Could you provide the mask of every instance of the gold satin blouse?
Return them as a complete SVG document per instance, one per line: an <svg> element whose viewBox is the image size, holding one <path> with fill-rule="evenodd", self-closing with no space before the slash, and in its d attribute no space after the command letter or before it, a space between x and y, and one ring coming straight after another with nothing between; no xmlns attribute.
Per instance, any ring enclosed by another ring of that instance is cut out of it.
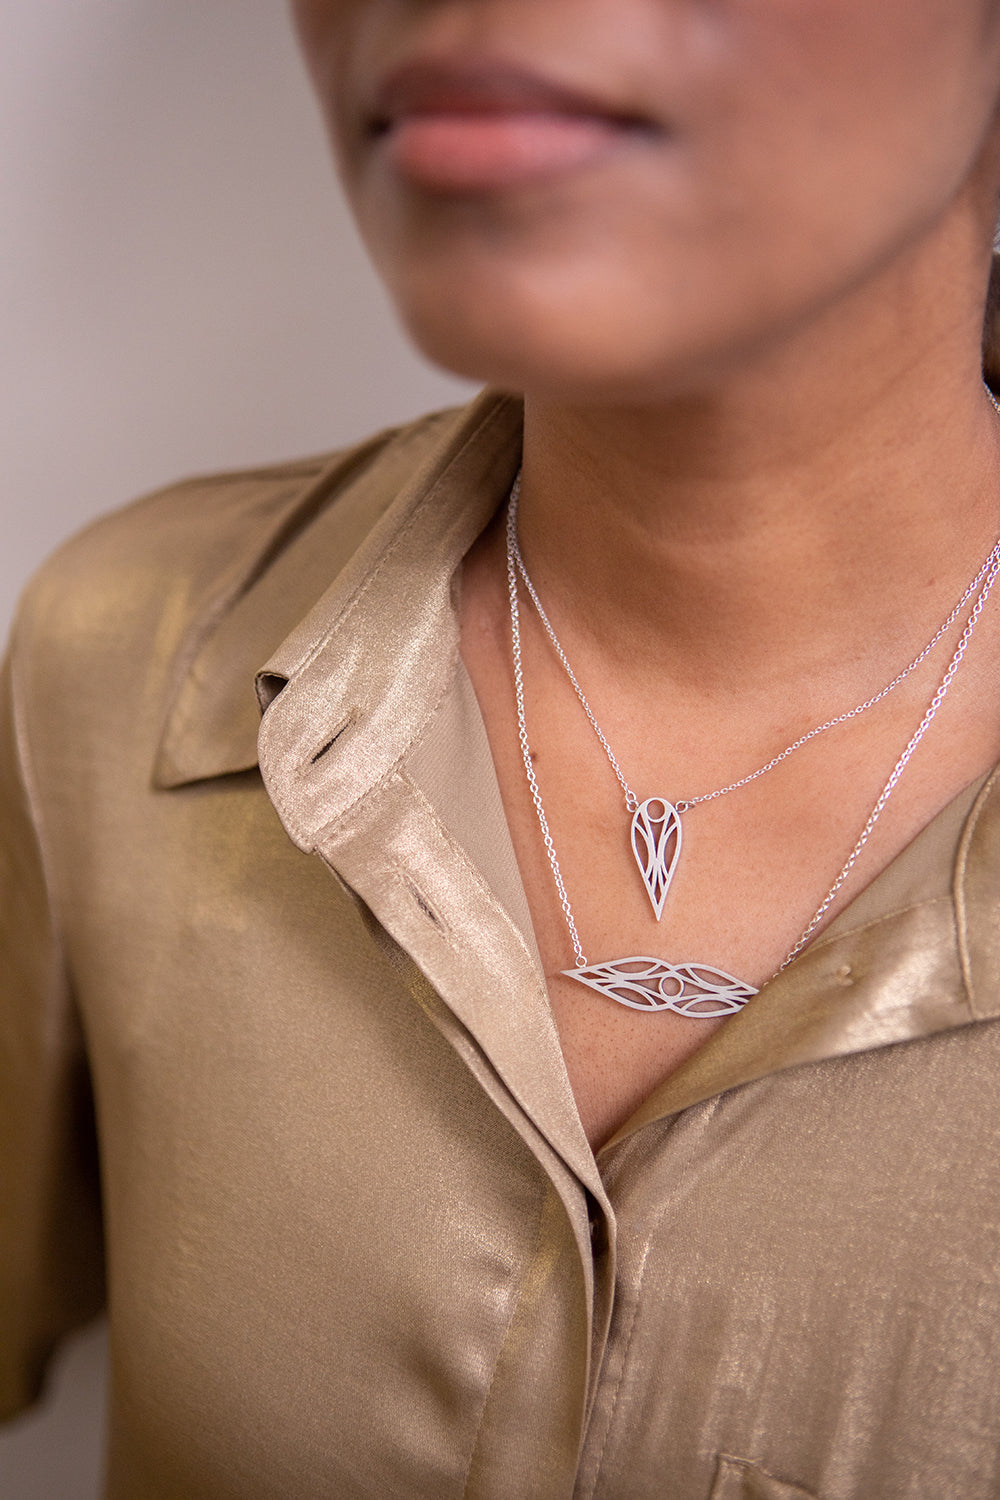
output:
<svg viewBox="0 0 1000 1500"><path fill-rule="evenodd" d="M333 459L182 484L96 524L49 562L32 588L12 637L0 732L0 1396L10 1412L34 1397L53 1341L100 1304L104 1257L112 1333L109 1500L983 1500L1000 1494L1000 801L992 778L957 797L819 939L655 1093L594 1159L566 1077L481 719L458 655L453 588L462 557L505 495L520 454L518 404L487 394L465 412L430 418Z"/></svg>

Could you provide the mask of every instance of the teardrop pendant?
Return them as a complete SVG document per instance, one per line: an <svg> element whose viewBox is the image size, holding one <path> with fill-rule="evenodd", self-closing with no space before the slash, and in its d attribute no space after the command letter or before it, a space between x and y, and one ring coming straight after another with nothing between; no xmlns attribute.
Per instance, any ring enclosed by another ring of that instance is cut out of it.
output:
<svg viewBox="0 0 1000 1500"><path fill-rule="evenodd" d="M631 842L633 853L657 921L661 919L663 908L680 855L682 843L682 829L680 817L676 807L665 798L648 798L633 813L631 828Z"/></svg>

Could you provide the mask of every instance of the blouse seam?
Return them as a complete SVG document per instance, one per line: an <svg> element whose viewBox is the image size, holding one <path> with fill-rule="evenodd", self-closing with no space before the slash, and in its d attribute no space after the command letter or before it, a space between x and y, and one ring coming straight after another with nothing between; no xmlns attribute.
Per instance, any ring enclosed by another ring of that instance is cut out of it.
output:
<svg viewBox="0 0 1000 1500"><path fill-rule="evenodd" d="M26 811L35 836L48 909L52 946L50 979L60 972L67 988L74 1017L80 1025L79 1011L69 981L68 954L56 866L41 805L40 792L30 742L26 696L22 685L16 638L12 637L10 656L11 709L16 771L24 793Z"/></svg>

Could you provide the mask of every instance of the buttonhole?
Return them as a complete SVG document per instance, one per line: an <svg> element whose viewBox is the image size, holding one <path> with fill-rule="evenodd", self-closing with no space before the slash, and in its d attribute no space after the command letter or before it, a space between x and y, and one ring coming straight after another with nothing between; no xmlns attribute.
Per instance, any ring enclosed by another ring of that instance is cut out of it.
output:
<svg viewBox="0 0 1000 1500"><path fill-rule="evenodd" d="M317 750L311 757L310 764L315 766L337 742L356 719L356 713L352 712Z"/></svg>
<svg viewBox="0 0 1000 1500"><path fill-rule="evenodd" d="M443 922L422 892L411 880L405 879L406 888L423 914L438 928L443 928Z"/></svg>

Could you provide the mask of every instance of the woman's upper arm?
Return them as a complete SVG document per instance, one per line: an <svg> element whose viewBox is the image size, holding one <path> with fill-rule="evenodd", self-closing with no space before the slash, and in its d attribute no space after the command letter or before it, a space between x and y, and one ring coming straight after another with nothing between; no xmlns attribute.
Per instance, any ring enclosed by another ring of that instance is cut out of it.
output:
<svg viewBox="0 0 1000 1500"><path fill-rule="evenodd" d="M0 672L0 1416L12 1415L38 1397L48 1359L59 1338L96 1312L103 1302L103 1264L96 1144L89 1076L84 1046L50 892L40 820L32 801L26 736L18 699L16 649L12 649Z"/></svg>

